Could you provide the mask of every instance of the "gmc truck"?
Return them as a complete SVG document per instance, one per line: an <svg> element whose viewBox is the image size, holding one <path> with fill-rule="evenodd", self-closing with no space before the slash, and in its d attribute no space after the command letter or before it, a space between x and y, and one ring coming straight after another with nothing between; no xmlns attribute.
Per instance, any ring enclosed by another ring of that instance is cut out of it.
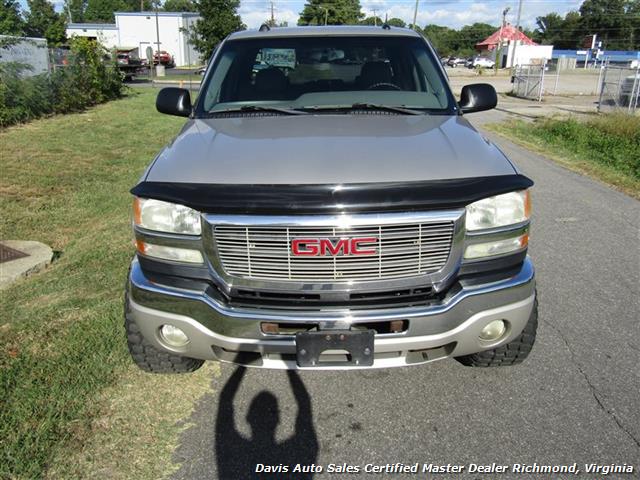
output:
<svg viewBox="0 0 640 480"><path fill-rule="evenodd" d="M492 85L466 85L456 101L442 66L428 40L410 29L383 27L312 27L261 29L230 34L211 56L197 100L193 104L188 90L165 87L156 98L157 111L187 118L181 132L159 153L133 189L133 228L137 252L130 266L125 297L125 323L132 360L146 372L193 372L209 359L255 367L291 369L357 369L405 366L453 357L466 366L487 367L519 364L530 354L537 330L537 306L533 264L527 254L531 208L529 189L534 184L468 122L466 115L495 107L498 99Z"/></svg>

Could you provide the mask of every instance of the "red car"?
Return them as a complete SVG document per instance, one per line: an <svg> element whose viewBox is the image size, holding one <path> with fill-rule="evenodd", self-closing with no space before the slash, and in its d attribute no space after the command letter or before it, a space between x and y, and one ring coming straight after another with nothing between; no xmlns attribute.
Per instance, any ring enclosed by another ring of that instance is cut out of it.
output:
<svg viewBox="0 0 640 480"><path fill-rule="evenodd" d="M172 55L165 51L155 52L153 59L155 66L159 63L168 67L175 67L175 63Z"/></svg>

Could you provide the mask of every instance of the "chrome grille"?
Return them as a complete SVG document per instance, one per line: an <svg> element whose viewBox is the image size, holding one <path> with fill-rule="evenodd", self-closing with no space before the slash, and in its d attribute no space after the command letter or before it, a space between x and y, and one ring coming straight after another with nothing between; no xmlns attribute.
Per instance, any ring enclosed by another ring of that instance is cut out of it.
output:
<svg viewBox="0 0 640 480"><path fill-rule="evenodd" d="M404 224L367 225L347 228L324 226L256 226L218 225L214 227L214 236L220 264L228 275L248 279L306 281L345 281L352 280L367 281L404 278L437 272L445 266L451 250L454 227L453 221L436 221L424 223ZM328 238L334 240L347 237L374 237L378 238L377 251L374 255L294 256L291 252L291 241L297 238Z"/></svg>

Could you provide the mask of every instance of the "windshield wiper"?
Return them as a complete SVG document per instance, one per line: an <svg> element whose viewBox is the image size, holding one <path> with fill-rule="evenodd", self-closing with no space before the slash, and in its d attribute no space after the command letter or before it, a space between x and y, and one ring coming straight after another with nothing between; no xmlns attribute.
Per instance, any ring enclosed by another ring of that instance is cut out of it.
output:
<svg viewBox="0 0 640 480"><path fill-rule="evenodd" d="M272 106L244 105L246 106L228 108L219 110L214 110L206 113L205 116L215 116L216 114L235 113L267 112L276 113L287 115L306 115L308 112L280 107Z"/></svg>
<svg viewBox="0 0 640 480"><path fill-rule="evenodd" d="M392 112L408 115L421 115L425 113L418 110L397 106L368 103L355 103L351 105L324 105L308 107L303 107L304 110L311 110L315 111L328 110L374 110Z"/></svg>

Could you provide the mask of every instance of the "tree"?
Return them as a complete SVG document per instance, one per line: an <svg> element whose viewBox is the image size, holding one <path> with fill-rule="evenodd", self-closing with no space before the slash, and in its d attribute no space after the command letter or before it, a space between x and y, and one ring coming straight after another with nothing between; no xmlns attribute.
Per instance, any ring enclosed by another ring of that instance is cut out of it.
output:
<svg viewBox="0 0 640 480"><path fill-rule="evenodd" d="M69 16L69 22L78 23L84 23L84 15L87 5L87 0L65 0L64 6L64 10L63 14Z"/></svg>
<svg viewBox="0 0 640 480"><path fill-rule="evenodd" d="M163 11L182 12L196 12L198 9L196 3L192 0L165 0L163 7Z"/></svg>
<svg viewBox="0 0 640 480"><path fill-rule="evenodd" d="M239 0L198 0L197 5L201 18L196 21L190 32L190 40L203 59L209 58L213 50L226 36L235 31L247 28L242 22L238 14Z"/></svg>
<svg viewBox="0 0 640 480"><path fill-rule="evenodd" d="M123 11L151 11L153 7L153 0L124 0L128 7ZM161 2L156 2L159 3Z"/></svg>
<svg viewBox="0 0 640 480"><path fill-rule="evenodd" d="M422 29L422 33L428 38L440 56L441 55L446 56L456 52L460 47L460 42L458 36L459 36L457 31L448 27L431 24Z"/></svg>
<svg viewBox="0 0 640 480"><path fill-rule="evenodd" d="M381 26L384 22L380 17L376 16L375 17L371 16L364 19L359 22L360 24L365 25L376 26Z"/></svg>
<svg viewBox="0 0 640 480"><path fill-rule="evenodd" d="M24 34L24 23L21 16L19 2L16 0L0 0L0 34L5 35L12 35L19 36Z"/></svg>
<svg viewBox="0 0 640 480"><path fill-rule="evenodd" d="M354 25L359 23L364 17L359 0L310 0L306 3L298 21L298 25L302 26L309 25L343 25Z"/></svg>
<svg viewBox="0 0 640 480"><path fill-rule="evenodd" d="M57 45L63 43L66 38L66 22L64 17L56 13L52 4L45 0L27 0L28 10L25 16L25 35L33 37L46 38L49 45Z"/></svg>
<svg viewBox="0 0 640 480"><path fill-rule="evenodd" d="M87 0L86 8L84 12L84 22L112 23L115 22L114 12L119 11L132 11L131 5L125 0Z"/></svg>
<svg viewBox="0 0 640 480"><path fill-rule="evenodd" d="M605 48L612 50L629 50L637 46L637 40L640 24L640 19L637 14L639 9L638 4L640 0L585 0L580 7L582 33L585 35L596 34L603 43Z"/></svg>
<svg viewBox="0 0 640 480"><path fill-rule="evenodd" d="M406 24L402 19L393 17L395 18L388 19L387 24L393 27L405 28Z"/></svg>
<svg viewBox="0 0 640 480"><path fill-rule="evenodd" d="M534 33L533 39L537 42L549 45L555 45L562 35L563 25L565 20L558 14L554 12L535 18L537 27Z"/></svg>

